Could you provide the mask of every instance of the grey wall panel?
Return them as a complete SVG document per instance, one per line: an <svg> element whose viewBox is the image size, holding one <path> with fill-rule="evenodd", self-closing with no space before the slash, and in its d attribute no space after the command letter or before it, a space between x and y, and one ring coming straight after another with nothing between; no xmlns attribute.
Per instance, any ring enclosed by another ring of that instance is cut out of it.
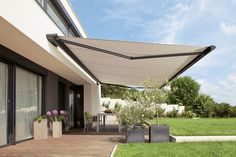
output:
<svg viewBox="0 0 236 157"><path fill-rule="evenodd" d="M48 75L46 76L45 83L45 110L46 112L50 110L57 109L58 109L58 76L52 72L48 71Z"/></svg>

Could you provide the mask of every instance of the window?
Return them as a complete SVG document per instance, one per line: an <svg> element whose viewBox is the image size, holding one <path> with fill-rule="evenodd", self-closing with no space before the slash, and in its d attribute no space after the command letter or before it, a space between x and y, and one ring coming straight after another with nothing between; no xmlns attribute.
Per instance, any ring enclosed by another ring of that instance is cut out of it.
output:
<svg viewBox="0 0 236 157"><path fill-rule="evenodd" d="M32 137L33 132L32 123L34 119L36 116L41 114L41 110L42 102L41 103L42 97L42 81L41 76L38 75L26 70L19 67L16 67L16 90L15 88L16 94L16 99L15 103L16 107L16 139L17 141L25 139Z"/></svg>
<svg viewBox="0 0 236 157"><path fill-rule="evenodd" d="M68 34L67 27L64 21L63 21L61 16L59 16L59 13L55 8L50 1L47 3L46 9L47 7L47 12L48 14L54 21L62 31L66 36Z"/></svg>
<svg viewBox="0 0 236 157"><path fill-rule="evenodd" d="M7 143L7 91L8 77L7 79L8 73L8 68L7 64L0 62L0 145L8 144Z"/></svg>
<svg viewBox="0 0 236 157"><path fill-rule="evenodd" d="M76 36L74 32L71 28L70 24L68 24L61 14L59 10L55 7L54 2L51 0L36 0L48 15L55 23L63 33L66 37L67 36L71 37Z"/></svg>

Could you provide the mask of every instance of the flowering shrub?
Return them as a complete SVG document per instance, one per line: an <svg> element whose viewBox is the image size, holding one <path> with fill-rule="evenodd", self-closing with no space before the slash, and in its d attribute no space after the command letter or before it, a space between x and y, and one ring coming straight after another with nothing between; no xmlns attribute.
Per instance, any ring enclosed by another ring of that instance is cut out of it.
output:
<svg viewBox="0 0 236 157"><path fill-rule="evenodd" d="M48 111L46 114L46 115L50 121L54 122L59 121L61 121L66 122L67 120L67 112L62 110L61 109L58 113L58 110L54 110L52 111Z"/></svg>

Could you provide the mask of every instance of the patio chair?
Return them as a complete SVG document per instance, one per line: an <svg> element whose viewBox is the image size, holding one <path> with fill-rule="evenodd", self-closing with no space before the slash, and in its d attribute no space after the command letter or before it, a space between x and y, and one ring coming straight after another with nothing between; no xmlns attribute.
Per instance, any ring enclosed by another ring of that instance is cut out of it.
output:
<svg viewBox="0 0 236 157"><path fill-rule="evenodd" d="M91 113L89 112L84 112L84 132L89 130L89 128L92 128L93 121L93 117Z"/></svg>

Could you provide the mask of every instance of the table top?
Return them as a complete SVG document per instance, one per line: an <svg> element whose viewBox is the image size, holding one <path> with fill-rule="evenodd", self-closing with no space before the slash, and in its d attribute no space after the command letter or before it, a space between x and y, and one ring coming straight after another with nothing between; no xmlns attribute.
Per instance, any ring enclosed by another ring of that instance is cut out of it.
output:
<svg viewBox="0 0 236 157"><path fill-rule="evenodd" d="M96 116L105 115L117 115L114 113L110 113L100 112L96 114L98 115Z"/></svg>

